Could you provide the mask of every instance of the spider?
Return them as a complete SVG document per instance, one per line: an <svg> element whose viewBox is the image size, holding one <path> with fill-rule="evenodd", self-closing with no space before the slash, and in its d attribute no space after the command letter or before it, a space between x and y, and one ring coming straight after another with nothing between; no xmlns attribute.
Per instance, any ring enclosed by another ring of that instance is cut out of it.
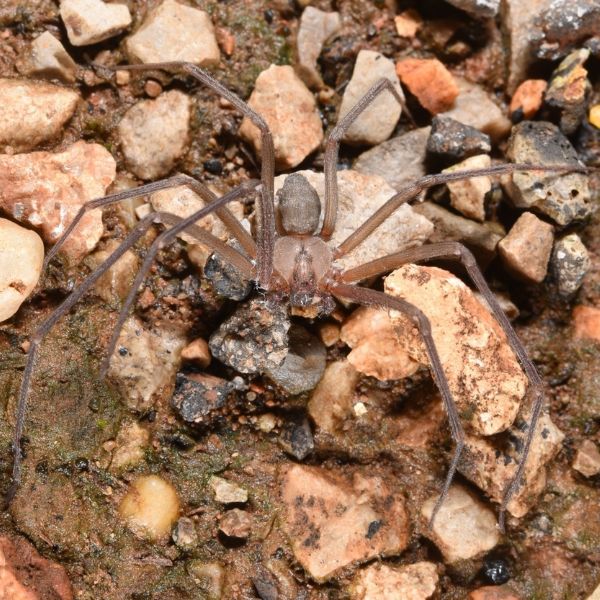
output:
<svg viewBox="0 0 600 600"><path fill-rule="evenodd" d="M11 484L7 499L13 498L20 481L23 457L21 448L27 401L39 346L50 330L124 253L136 243L154 223L172 226L157 237L150 247L121 309L102 370L105 374L123 325L135 300L136 295L158 252L184 230L221 257L274 302L286 302L292 307L315 307L323 313L332 312L336 298L362 305L398 311L411 318L420 331L429 359L432 376L442 396L455 448L442 489L430 519L431 524L448 493L465 441L464 431L432 335L429 320L419 308L399 298L359 285L363 281L380 276L404 264L439 259L448 259L460 262L490 307L529 380L533 407L530 425L515 476L505 490L499 513L500 528L504 528L504 515L508 502L519 486L543 402L542 382L533 364L490 289L471 252L457 242L441 242L401 251L346 270L336 266L336 261L361 244L399 207L433 186L483 175L498 175L527 170L562 172L585 169L578 166L506 164L480 169L425 176L392 196L335 249L326 244L335 229L338 198L336 175L339 146L344 134L361 113L383 92L391 93L402 106L403 100L388 79L379 80L335 126L326 142L324 163L325 191L323 202L307 180L300 174L288 175L278 195L280 219L276 221L274 195L274 149L272 136L266 121L246 103L197 65L180 62L117 66L119 70L146 71L154 70L183 71L226 100L257 126L262 135L261 180L249 180L219 198L202 183L186 175L178 175L87 202L46 255L44 270L85 214L91 210L178 186L187 186L200 195L207 205L184 220L168 213L154 212L144 217L131 231L117 249L66 298L32 335L18 401L13 446L14 457ZM225 206L233 200L246 200L256 196L258 221L255 240ZM231 235L239 244L240 250L230 246L194 223L213 212L220 218ZM111 72L117 68L101 67Z"/></svg>

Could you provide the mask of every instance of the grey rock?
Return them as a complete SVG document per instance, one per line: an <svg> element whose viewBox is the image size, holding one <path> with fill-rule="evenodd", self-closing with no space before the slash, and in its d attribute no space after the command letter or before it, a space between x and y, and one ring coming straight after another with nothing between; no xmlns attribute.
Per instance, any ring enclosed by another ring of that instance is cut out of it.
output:
<svg viewBox="0 0 600 600"><path fill-rule="evenodd" d="M463 243L473 250L480 258L489 260L495 253L496 247L502 236L485 224L481 224L457 215L432 202L424 202L413 207L414 211L424 216L434 224L434 231L429 240L430 242L457 241Z"/></svg>
<svg viewBox="0 0 600 600"><path fill-rule="evenodd" d="M284 360L280 365L266 368L265 372L274 382L291 394L297 394L314 389L324 373L326 362L326 348L322 342L299 325L292 325L289 331L289 351Z"/></svg>
<svg viewBox="0 0 600 600"><path fill-rule="evenodd" d="M476 17L494 17L498 13L500 5L500 0L445 0L454 6Z"/></svg>
<svg viewBox="0 0 600 600"><path fill-rule="evenodd" d="M549 217L561 226L584 219L592 213L593 209L587 175L582 173L552 174L532 171L514 173L507 186L507 190L516 207L531 208ZM528 163L542 165L568 165L581 166L577 153L569 141L556 126L548 122L540 122L524 121L513 128L507 150L507 158L516 163Z"/></svg>
<svg viewBox="0 0 600 600"><path fill-rule="evenodd" d="M591 88L587 75L587 71L583 66L591 54L589 49L580 49L571 53L562 61L554 72L545 95L545 103L558 114L560 121L560 129L567 135L573 134L578 128L586 113L586 97Z"/></svg>
<svg viewBox="0 0 600 600"><path fill-rule="evenodd" d="M239 301L244 299L249 295L252 290L252 281L245 279L239 271L229 263L221 258L220 255L213 253L208 259L204 268L204 275L211 283L215 292L219 295L226 298Z"/></svg>
<svg viewBox="0 0 600 600"><path fill-rule="evenodd" d="M209 344L213 357L243 373L263 373L269 368L275 368L282 364L288 353L288 332L290 324L286 306L263 299L253 299L239 307L210 337Z"/></svg>
<svg viewBox="0 0 600 600"><path fill-rule="evenodd" d="M430 132L430 127L422 127L390 139L362 153L353 165L353 169L361 173L381 176L394 189L399 190L424 176L426 172L425 168L426 148Z"/></svg>
<svg viewBox="0 0 600 600"><path fill-rule="evenodd" d="M402 108L395 98L388 92L382 92L361 114L350 127L342 139L346 142L353 144L363 144L374 145L382 142L389 138L400 118ZM389 79L402 99L404 97L396 71L394 63L380 53L368 50L361 50L357 57L352 77L345 90L339 112L338 122L351 110L370 88L382 78Z"/></svg>
<svg viewBox="0 0 600 600"><path fill-rule="evenodd" d="M509 133L512 124L489 93L481 86L455 76L459 92L452 109L439 115L443 117L448 117L486 133L494 140L501 139Z"/></svg>
<svg viewBox="0 0 600 600"><path fill-rule="evenodd" d="M137 103L126 112L118 126L118 133L125 158L130 170L141 179L156 179L169 173L177 160L186 149L188 142L192 105L191 100L187 95L177 90L162 93L156 100L144 100Z"/></svg>
<svg viewBox="0 0 600 600"><path fill-rule="evenodd" d="M302 460L308 456L314 449L314 440L308 419L304 418L298 421L291 420L285 427L278 440L282 448L289 454L298 460Z"/></svg>
<svg viewBox="0 0 600 600"><path fill-rule="evenodd" d="M178 373L176 379L176 386L171 403L174 408L184 421L191 423L199 423L205 421L210 414L223 406L228 396L233 389L233 385L228 381L208 375L186 374Z"/></svg>
<svg viewBox="0 0 600 600"><path fill-rule="evenodd" d="M298 59L297 72L306 84L312 88L318 88L324 85L320 74L317 68L317 60L321 52L324 42L340 30L341 26L340 14L336 12L325 12L308 5L302 13L297 38L297 47Z"/></svg>
<svg viewBox="0 0 600 600"><path fill-rule="evenodd" d="M477 129L445 116L438 115L433 117L430 134L427 140L427 152L448 162L453 162L479 154L488 154L491 150L491 138Z"/></svg>
<svg viewBox="0 0 600 600"><path fill-rule="evenodd" d="M587 272L591 268L591 263L587 249L577 234L569 234L557 241L554 246L551 259L551 269L557 284L559 294L565 298L569 298L575 294L580 287Z"/></svg>
<svg viewBox="0 0 600 600"><path fill-rule="evenodd" d="M540 13L537 24L539 29L538 39L536 39L535 47L537 55L541 58L554 60L565 55L574 48L581 45L586 39L597 36L600 31L600 3L596 0L551 0L544 11ZM528 8L529 3L521 3Z"/></svg>

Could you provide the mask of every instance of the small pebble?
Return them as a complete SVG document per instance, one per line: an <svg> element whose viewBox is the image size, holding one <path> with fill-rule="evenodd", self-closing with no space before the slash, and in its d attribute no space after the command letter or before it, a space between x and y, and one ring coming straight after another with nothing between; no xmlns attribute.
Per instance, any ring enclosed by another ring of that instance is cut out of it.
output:
<svg viewBox="0 0 600 600"><path fill-rule="evenodd" d="M401 37L412 39L423 25L423 20L417 11L413 9L409 9L395 16L394 21L397 34Z"/></svg>
<svg viewBox="0 0 600 600"><path fill-rule="evenodd" d="M234 483L226 479L216 476L212 476L209 481L210 486L214 492L216 501L225 504L240 504L248 502L248 493L245 489Z"/></svg>
<svg viewBox="0 0 600 600"><path fill-rule="evenodd" d="M215 293L222 297L238 301L246 299L254 288L253 281L244 278L240 272L232 265L218 254L212 253L208 258L204 266L204 275L211 284ZM235 243L231 243L235 247L237 247Z"/></svg>
<svg viewBox="0 0 600 600"><path fill-rule="evenodd" d="M258 427L261 431L265 433L269 433L275 428L277 424L277 420L274 414L270 413L266 413L259 416L257 422Z"/></svg>
<svg viewBox="0 0 600 600"><path fill-rule="evenodd" d="M150 439L149 431L133 420L123 424L114 442L114 446L111 450L112 454L110 465L111 472L119 472L133 467L140 463L144 458Z"/></svg>
<svg viewBox="0 0 600 600"><path fill-rule="evenodd" d="M400 119L402 108L395 98L388 92L384 90L360 115L345 133L343 139L346 143L374 145L381 143L389 138ZM402 99L404 97L393 62L380 53L369 50L361 50L356 59L352 76L344 92L338 116L338 122L351 110L370 88L382 78L387 78Z"/></svg>
<svg viewBox="0 0 600 600"><path fill-rule="evenodd" d="M554 72L548 86L545 96L545 104L559 114L559 122L561 131L566 135L571 135L576 131L585 116L586 108L586 97L591 89L591 85L587 77L588 72L583 66L591 54L588 49L579 49L568 55L558 66Z"/></svg>
<svg viewBox="0 0 600 600"><path fill-rule="evenodd" d="M591 266L591 261L587 250L585 246L578 235L573 233L565 236L556 241L552 254L551 261L551 268L558 287L558 291L560 295L566 298L572 297L582 285L585 276Z"/></svg>
<svg viewBox="0 0 600 600"><path fill-rule="evenodd" d="M240 509L235 508L226 512L219 521L219 530L228 537L240 539L246 539L250 536L252 528L252 518L249 513Z"/></svg>
<svg viewBox="0 0 600 600"><path fill-rule="evenodd" d="M42 143L50 141L61 133L64 125L74 115L80 96L76 91L47 83L39 83L16 79L0 78L0 151L23 152L30 150Z"/></svg>
<svg viewBox="0 0 600 600"><path fill-rule="evenodd" d="M31 293L37 284L41 273L44 256L44 243L38 234L6 219L0 218L0 322L6 321L16 313L21 305Z"/></svg>
<svg viewBox="0 0 600 600"><path fill-rule="evenodd" d="M189 423L195 423L208 422L210 414L224 406L226 399L232 391L232 384L228 381L212 375L195 373L184 374L177 373L175 389L171 402L172 406L183 420Z"/></svg>
<svg viewBox="0 0 600 600"><path fill-rule="evenodd" d="M498 244L499 253L506 268L517 277L540 284L546 276L548 264L554 239L553 226L541 220L531 213L523 213L515 223L507 235Z"/></svg>
<svg viewBox="0 0 600 600"><path fill-rule="evenodd" d="M30 51L25 60L25 73L30 76L39 77L47 79L57 79L65 83L75 83L76 77L77 65L67 52L59 40L54 37L50 32L46 31L40 35L32 42Z"/></svg>
<svg viewBox="0 0 600 600"><path fill-rule="evenodd" d="M338 324L330 322L325 322L319 326L319 336L324 345L329 348L335 345L339 341L340 337L340 328Z"/></svg>
<svg viewBox="0 0 600 600"><path fill-rule="evenodd" d="M82 46L94 44L118 35L131 24L131 17L127 4L117 3L106 3L100 0L60 0L60 14L66 28L69 40L73 46Z"/></svg>
<svg viewBox="0 0 600 600"><path fill-rule="evenodd" d="M225 583L226 572L221 563L216 562L206 563L199 559L195 559L187 562L186 569L191 578L198 587L199 591L204 593L201 597L207 600L221 600L223 597L223 590Z"/></svg>
<svg viewBox="0 0 600 600"><path fill-rule="evenodd" d="M591 306L579 305L573 309L573 317L574 337L577 339L585 338L600 341L600 309Z"/></svg>
<svg viewBox="0 0 600 600"><path fill-rule="evenodd" d="M131 250L127 250L98 280L94 286L94 291L102 300L108 304L113 304L124 300L127 296L134 278L139 266L139 261L137 255ZM106 245L104 249L96 252L91 255L86 262L93 268L97 268L106 261L111 254L118 248L120 242L116 240L110 240Z"/></svg>
<svg viewBox="0 0 600 600"><path fill-rule="evenodd" d="M153 475L139 477L130 485L127 493L120 502L119 513L128 526L138 537L158 540L168 535L179 514L179 500L177 492L171 484L161 477Z"/></svg>
<svg viewBox="0 0 600 600"><path fill-rule="evenodd" d="M162 91L162 87L159 82L152 80L147 80L144 86L144 93L151 98L157 98Z"/></svg>
<svg viewBox="0 0 600 600"><path fill-rule="evenodd" d="M181 517L177 522L171 534L173 542L180 548L184 550L188 550L196 546L198 542L198 535L196 531L194 521L187 517Z"/></svg>
<svg viewBox="0 0 600 600"><path fill-rule="evenodd" d="M450 193L450 198L452 207L467 217L483 223L485 216L485 198L487 193L490 192L492 185L490 177L486 176L471 178L467 180L446 183ZM451 173L466 170L484 168L488 168L491 164L491 160L489 156L485 154L473 156L455 165L444 170L443 173Z"/></svg>
<svg viewBox="0 0 600 600"><path fill-rule="evenodd" d="M212 23L208 13L172 0L164 0L160 5L150 12L138 30L126 39L125 46L133 62L151 63L175 61L184 61L203 66L216 65L221 58Z"/></svg>
<svg viewBox="0 0 600 600"><path fill-rule="evenodd" d="M274 138L275 157L278 168L283 170L293 168L299 164L320 145L323 139L323 128L314 97L290 65L283 66L271 65L268 69L260 73L256 80L254 89L247 103L264 118L269 126ZM260 156L261 146L261 135L259 129L245 116L239 129L239 134L253 145L256 154Z"/></svg>
<svg viewBox="0 0 600 600"><path fill-rule="evenodd" d="M181 355L182 360L194 363L202 369L208 367L211 361L211 356L208 344L203 338L197 338L191 342L182 350Z"/></svg>
<svg viewBox="0 0 600 600"><path fill-rule="evenodd" d="M512 97L509 110L513 121L528 120L534 117L541 107L543 101L543 97L548 85L545 80L533 79L525 81L517 88Z"/></svg>
<svg viewBox="0 0 600 600"><path fill-rule="evenodd" d="M422 106L434 115L448 110L453 107L455 100L459 94L459 90L452 75L438 59L424 59L406 58L396 63L396 71L402 82L418 100Z"/></svg>
<svg viewBox="0 0 600 600"><path fill-rule="evenodd" d="M220 175L223 170L223 166L221 161L217 159L209 159L203 163L204 169L210 173L216 175Z"/></svg>
<svg viewBox="0 0 600 600"><path fill-rule="evenodd" d="M314 449L314 441L310 425L307 419L302 419L298 421L292 420L286 424L278 440L281 447L290 455L300 461L305 459Z"/></svg>
<svg viewBox="0 0 600 600"><path fill-rule="evenodd" d="M122 70L117 70L115 76L115 80L118 86L124 86L126 85L130 82L131 76L131 75L130 71Z"/></svg>
<svg viewBox="0 0 600 600"><path fill-rule="evenodd" d="M589 115L588 117L590 124L599 129L600 129L600 103L590 107L589 111Z"/></svg>
<svg viewBox="0 0 600 600"><path fill-rule="evenodd" d="M492 557L486 557L483 566L483 575L489 582L495 585L501 585L508 582L510 579L510 574L507 562L505 559Z"/></svg>
<svg viewBox="0 0 600 600"><path fill-rule="evenodd" d="M491 141L489 136L474 128L442 115L438 115L433 118L430 132L427 142L427 153L449 162L453 162L480 154L488 154L491 150Z"/></svg>
<svg viewBox="0 0 600 600"><path fill-rule="evenodd" d="M425 527L424 534L433 541L442 553L447 561L451 563L462 560L474 558L490 550L498 544L500 540L494 513L465 488L459 485L455 484L450 487L447 497L439 509L431 529ZM425 501L420 512L427 523L430 519L438 496L434 496Z"/></svg>
<svg viewBox="0 0 600 600"><path fill-rule="evenodd" d="M324 12L312 6L307 6L302 13L296 41L297 47L298 62L297 66L300 76L307 85L312 88L320 88L324 86L322 79L317 66L317 60L321 52L324 43L335 35L341 29L341 21L339 12Z"/></svg>
<svg viewBox="0 0 600 600"><path fill-rule="evenodd" d="M592 477L600 473L600 452L597 445L593 441L585 439L577 450L573 464L573 468L586 477Z"/></svg>

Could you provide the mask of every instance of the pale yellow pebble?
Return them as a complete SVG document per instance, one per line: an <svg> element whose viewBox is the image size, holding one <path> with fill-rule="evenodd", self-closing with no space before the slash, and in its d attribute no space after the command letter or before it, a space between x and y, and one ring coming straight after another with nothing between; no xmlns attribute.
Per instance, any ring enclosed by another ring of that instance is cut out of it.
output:
<svg viewBox="0 0 600 600"><path fill-rule="evenodd" d="M589 115L589 122L596 128L600 129L600 104L596 104L590 108Z"/></svg>
<svg viewBox="0 0 600 600"><path fill-rule="evenodd" d="M122 500L119 507L119 514L126 521L128 526L138 537L156 540L169 535L172 527L179 515L179 500L178 495L174 487L161 477L153 475L139 477L132 483L128 492Z"/></svg>

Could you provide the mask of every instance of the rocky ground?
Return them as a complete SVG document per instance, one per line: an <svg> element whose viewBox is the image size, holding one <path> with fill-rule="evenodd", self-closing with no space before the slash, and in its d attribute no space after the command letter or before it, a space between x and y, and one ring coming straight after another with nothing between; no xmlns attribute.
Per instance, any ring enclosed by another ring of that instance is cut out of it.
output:
<svg viewBox="0 0 600 600"><path fill-rule="evenodd" d="M121 333L105 379L100 371L120 305L159 227L155 225L100 278L91 292L52 330L41 345L29 401L23 482L0 520L0 597L19 599L386 599L557 600L598 598L600 593L600 304L598 171L562 174L520 173L438 185L396 211L367 242L338 262L344 270L404 248L415 254L425 242L463 242L471 251L542 377L546 399L520 489L509 502L506 533L497 526L499 501L514 473L529 429L532 389L502 329L462 268L444 259L427 266L406 265L371 286L416 304L425 313L467 436L458 474L432 525L428 525L451 459L453 444L439 392L430 377L427 354L413 323L401 315L340 302L328 316L290 311L253 290L253 286L188 232L160 251ZM259 173L261 142L259 131L230 104L182 74L109 70L110 66L182 59L206 68L265 117L274 133L278 191L290 170L300 170L323 198L323 154L328 133L376 80L387 77L404 107L389 92L380 97L345 134L339 155L339 222L331 244L338 245L397 190L428 173L451 172L511 162L599 167L600 112L600 4L595 0L438 0L194 1L4 0L0 13L0 490L9 489L16 401L33 332L88 273L105 261L133 227L153 210L189 216L204 200L184 184L87 213L42 274L44 257L86 201L181 173L196 177L220 195ZM255 222L252 203L233 202L229 209L249 227ZM200 226L227 241L227 229L211 215Z"/></svg>

